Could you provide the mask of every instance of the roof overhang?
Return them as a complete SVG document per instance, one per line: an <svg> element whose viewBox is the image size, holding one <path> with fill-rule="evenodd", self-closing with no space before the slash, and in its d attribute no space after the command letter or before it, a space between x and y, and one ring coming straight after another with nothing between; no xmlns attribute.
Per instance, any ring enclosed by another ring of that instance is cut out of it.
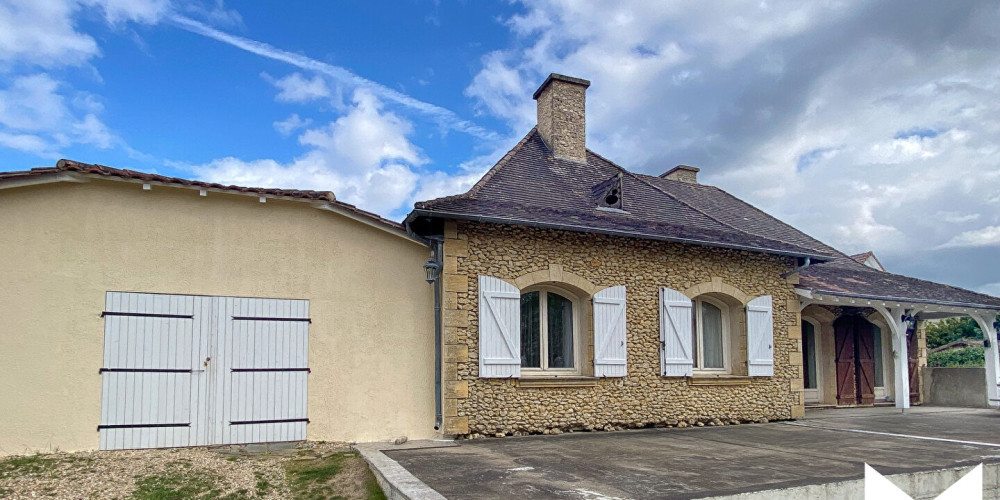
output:
<svg viewBox="0 0 1000 500"><path fill-rule="evenodd" d="M929 318L967 315L971 313L994 314L1000 312L1000 307L992 305L976 304L928 299L907 298L899 297L885 297L829 291L818 291L813 289L796 287L794 291L799 296L803 308L809 305L824 305L842 307L871 307L875 306L890 307L919 310L921 316Z"/></svg>
<svg viewBox="0 0 1000 500"><path fill-rule="evenodd" d="M548 223L515 218L486 216L456 212L422 209L416 208L404 219L404 225L408 226L420 217L455 219L494 223L507 224L589 233L653 240L749 251L800 258L809 258L822 262L831 260L833 256L812 253L785 251L707 240L673 237L629 231L618 231L571 224L553 223Z"/></svg>
<svg viewBox="0 0 1000 500"><path fill-rule="evenodd" d="M56 171L35 175L27 175L23 177L3 179L0 183L0 189L4 189L62 182L84 183L93 179L151 186L185 189L202 192L206 194L210 192L231 195L239 195L251 197L265 201L269 199L298 202L304 202L315 208L330 211L414 243L424 245L425 243L409 234L402 225L364 212L346 203L289 196L283 196L267 193L250 192L195 185L190 185L133 178L126 178L106 175Z"/></svg>

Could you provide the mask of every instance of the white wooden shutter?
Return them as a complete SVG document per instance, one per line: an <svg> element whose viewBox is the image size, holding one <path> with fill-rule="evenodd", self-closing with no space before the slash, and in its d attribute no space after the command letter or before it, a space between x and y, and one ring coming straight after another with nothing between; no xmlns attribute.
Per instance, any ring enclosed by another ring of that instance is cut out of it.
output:
<svg viewBox="0 0 1000 500"><path fill-rule="evenodd" d="M515 286L498 278L486 276L479 276L479 376L485 378L507 378L520 376L520 292Z"/></svg>
<svg viewBox="0 0 1000 500"><path fill-rule="evenodd" d="M624 377L627 373L626 301L626 286L614 286L602 290L596 293L593 300L594 332L594 376L599 377Z"/></svg>
<svg viewBox="0 0 1000 500"><path fill-rule="evenodd" d="M692 337L692 300L679 291L667 288L660 288L660 329L661 351L661 375L670 377L691 376L693 372Z"/></svg>
<svg viewBox="0 0 1000 500"><path fill-rule="evenodd" d="M747 335L748 357L748 376L773 376L774 372L773 353L773 320L772 297L768 295L759 297L750 301L747 306Z"/></svg>

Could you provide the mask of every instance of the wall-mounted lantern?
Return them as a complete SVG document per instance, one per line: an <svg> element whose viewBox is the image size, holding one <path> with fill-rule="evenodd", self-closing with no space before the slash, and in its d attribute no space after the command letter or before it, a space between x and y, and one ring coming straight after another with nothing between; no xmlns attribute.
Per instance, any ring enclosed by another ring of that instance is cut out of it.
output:
<svg viewBox="0 0 1000 500"><path fill-rule="evenodd" d="M430 284L434 283L437 279L440 266L435 260L431 259L424 264L423 268L425 272L425 280Z"/></svg>

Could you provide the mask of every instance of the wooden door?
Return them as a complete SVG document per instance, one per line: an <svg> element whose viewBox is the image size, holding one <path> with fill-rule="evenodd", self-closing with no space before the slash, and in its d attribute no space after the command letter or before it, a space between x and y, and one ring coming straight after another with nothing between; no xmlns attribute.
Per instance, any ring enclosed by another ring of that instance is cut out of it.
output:
<svg viewBox="0 0 1000 500"><path fill-rule="evenodd" d="M107 292L104 312L105 328L103 365L99 370L102 376L102 410L99 426L99 448L105 450L174 447L210 444L206 441L205 420L205 397L208 380L200 365L207 340L202 328L202 312L207 302L204 297L118 292Z"/></svg>
<svg viewBox="0 0 1000 500"><path fill-rule="evenodd" d="M856 364L855 353L855 339L853 323L848 317L841 317L834 323L835 337L835 358L837 382L837 404L842 405L852 405L857 403L857 388L855 368Z"/></svg>
<svg viewBox="0 0 1000 500"><path fill-rule="evenodd" d="M857 360L856 370L857 374L857 380L858 404L865 405L873 405L875 400L874 389L874 372L875 368L874 351L874 337L871 323L859 316L855 316L853 324L855 333Z"/></svg>
<svg viewBox="0 0 1000 500"><path fill-rule="evenodd" d="M909 396L911 405L920 403L920 396L918 360L917 336L915 331L912 335L908 335L907 348L909 383L910 392Z"/></svg>
<svg viewBox="0 0 1000 500"><path fill-rule="evenodd" d="M213 423L214 444L237 444L306 440L307 408L308 350L309 304L307 300L219 297L217 350L213 359L216 380Z"/></svg>
<svg viewBox="0 0 1000 500"><path fill-rule="evenodd" d="M305 440L307 423L308 327L308 300L270 299L114 292L107 292L104 313L105 327L101 421L98 426L101 450L172 447Z"/></svg>

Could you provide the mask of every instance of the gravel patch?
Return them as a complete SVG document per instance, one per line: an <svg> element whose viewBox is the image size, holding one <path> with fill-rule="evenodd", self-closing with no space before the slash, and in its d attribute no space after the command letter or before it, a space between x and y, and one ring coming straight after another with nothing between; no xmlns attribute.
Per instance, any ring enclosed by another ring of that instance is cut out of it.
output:
<svg viewBox="0 0 1000 500"><path fill-rule="evenodd" d="M192 497L235 500L244 499L281 499L293 497L285 469L289 461L299 461L351 451L345 443L306 442L285 450L250 453L241 447L164 449L41 454L0 459L0 497L14 499L58 498L75 499L183 498ZM343 484L344 491L330 491L331 495L362 499L364 474L358 472L354 460L364 463L359 457L348 457L347 475L330 484Z"/></svg>

